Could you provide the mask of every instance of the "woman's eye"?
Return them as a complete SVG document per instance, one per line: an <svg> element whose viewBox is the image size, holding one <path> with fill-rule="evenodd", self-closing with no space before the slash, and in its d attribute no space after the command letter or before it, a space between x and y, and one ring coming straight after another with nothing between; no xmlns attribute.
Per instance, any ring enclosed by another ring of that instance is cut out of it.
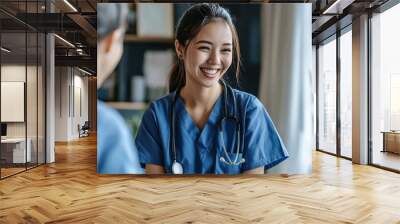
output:
<svg viewBox="0 0 400 224"><path fill-rule="evenodd" d="M208 47L202 46L204 47L200 47L197 49L204 51L208 51L209 49L209 47Z"/></svg>
<svg viewBox="0 0 400 224"><path fill-rule="evenodd" d="M231 51L231 49L222 49L222 52L225 53L230 53Z"/></svg>

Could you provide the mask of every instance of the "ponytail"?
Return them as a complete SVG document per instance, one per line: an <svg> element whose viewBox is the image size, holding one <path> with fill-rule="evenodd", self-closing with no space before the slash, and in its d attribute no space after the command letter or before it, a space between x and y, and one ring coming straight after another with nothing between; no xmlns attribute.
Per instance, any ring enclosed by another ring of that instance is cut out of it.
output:
<svg viewBox="0 0 400 224"><path fill-rule="evenodd" d="M184 65L182 60L180 59L179 58L176 64L175 64L171 70L169 77L169 91L170 93L182 88L184 86L185 86L186 81Z"/></svg>

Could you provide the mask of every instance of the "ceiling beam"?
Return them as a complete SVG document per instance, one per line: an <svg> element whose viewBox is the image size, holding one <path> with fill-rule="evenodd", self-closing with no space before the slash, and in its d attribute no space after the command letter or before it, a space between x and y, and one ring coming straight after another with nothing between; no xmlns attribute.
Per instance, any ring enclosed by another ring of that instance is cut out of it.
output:
<svg viewBox="0 0 400 224"><path fill-rule="evenodd" d="M354 2L356 0L338 0L334 1L330 4L323 10L322 14L342 14L344 9L346 8Z"/></svg>
<svg viewBox="0 0 400 224"><path fill-rule="evenodd" d="M87 67L91 69L92 71L96 71L97 67L97 59L89 56L55 56L55 65L58 66L74 66Z"/></svg>
<svg viewBox="0 0 400 224"><path fill-rule="evenodd" d="M95 28L88 22L86 18L79 14L67 14L68 17L72 20L79 26L88 34L90 38L94 38L95 39L97 35L97 32Z"/></svg>

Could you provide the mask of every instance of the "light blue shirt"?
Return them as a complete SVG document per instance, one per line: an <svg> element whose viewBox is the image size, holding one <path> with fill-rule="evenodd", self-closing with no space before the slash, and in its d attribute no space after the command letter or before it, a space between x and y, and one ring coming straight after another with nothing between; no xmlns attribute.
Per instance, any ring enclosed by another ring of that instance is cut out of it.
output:
<svg viewBox="0 0 400 224"><path fill-rule="evenodd" d="M141 167L139 162L138 155L132 136L132 134L129 130L120 114L115 110L109 107L104 103L100 101L97 101L97 123L98 127L97 134L97 173L102 174L141 174L145 172Z"/></svg>
<svg viewBox="0 0 400 224"><path fill-rule="evenodd" d="M244 157L245 162L239 165L228 165L220 161L221 157L225 158L224 145L232 161L236 158L237 134L234 122L228 122L223 128L223 139L218 132L219 122L224 114L224 101L222 95L217 100L204 127L200 131L185 108L183 100L178 95L175 105L175 136L177 161L182 164L184 173L189 174L199 173L204 174L236 174L260 167L269 168L288 158L288 154L282 141L270 117L261 102L254 96L238 90L232 90L236 98L237 110L237 116L243 130L241 137L241 152L237 161ZM154 164L163 166L166 172L171 173L173 153L170 149L171 119L171 111L174 92L153 102L144 114L135 142L138 149L141 165ZM233 104L232 99L228 97L228 103L229 111L233 111Z"/></svg>

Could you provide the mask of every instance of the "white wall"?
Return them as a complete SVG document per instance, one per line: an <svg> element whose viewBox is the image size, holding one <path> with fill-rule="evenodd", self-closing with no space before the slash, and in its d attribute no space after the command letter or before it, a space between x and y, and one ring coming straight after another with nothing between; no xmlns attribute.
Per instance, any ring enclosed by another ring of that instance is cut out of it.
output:
<svg viewBox="0 0 400 224"><path fill-rule="evenodd" d="M79 138L78 128L78 124L83 125L88 119L88 78L83 76L84 74L75 68L69 67L56 67L56 76L55 107L55 114L56 124L55 141L67 141Z"/></svg>
<svg viewBox="0 0 400 224"><path fill-rule="evenodd" d="M68 71L68 67L56 67L55 70L55 141L68 141L68 115L69 117L68 110L68 106L69 108L68 102L69 98L68 93L69 80Z"/></svg>
<svg viewBox="0 0 400 224"><path fill-rule="evenodd" d="M74 136L78 136L79 133L77 128L78 124L83 125L85 121L88 121L88 79L86 75L86 77L80 76L84 73L82 73L78 70L77 70L75 70L74 81L73 83L74 87L74 105L75 105L73 109L76 113L73 113L72 126L73 128L71 134ZM77 76L76 74L77 71L79 72Z"/></svg>
<svg viewBox="0 0 400 224"><path fill-rule="evenodd" d="M25 90L25 82L7 82L1 81L1 109L2 107L1 114L1 122L25 122L24 114ZM35 109L37 105L33 105Z"/></svg>
<svg viewBox="0 0 400 224"><path fill-rule="evenodd" d="M36 67L32 66L28 66L15 64L16 65L1 65L1 81L5 82L10 81L26 82L25 77L27 72L30 85L36 86L36 81L31 80L29 75L34 74L36 75ZM25 122L7 122L7 137L25 137ZM36 110L36 88L27 88L27 102L31 108L29 112ZM27 119L29 123L28 125L28 129L31 127L36 131L36 113L27 113ZM1 110L6 110L9 108L1 108ZM28 138L30 133L32 132L28 130ZM35 124L30 123L35 120ZM30 103L34 102L34 104Z"/></svg>
<svg viewBox="0 0 400 224"><path fill-rule="evenodd" d="M44 111L44 102L45 98L44 81L43 83L44 76L41 66L27 66L19 64L5 64L1 66L2 78L2 82L24 82L26 85L26 101L22 102L22 107L14 110L18 110L24 115L26 111L26 120L21 122L7 122L7 137L12 138L24 138L25 134L29 140L32 154L32 161L35 162L37 157L40 163L44 163L44 158L45 142L44 138L45 132L44 128L45 124ZM11 113L17 113L10 107L1 107L2 112ZM19 90L20 94L24 94L25 89ZM2 98L7 97L7 95L2 95Z"/></svg>
<svg viewBox="0 0 400 224"><path fill-rule="evenodd" d="M26 69L25 65L2 65L1 68L1 81L18 81L25 82ZM25 137L25 123L23 122L9 122L11 123L7 123L7 136L10 137ZM7 108L1 108L1 110L7 110ZM28 66L28 70L31 69Z"/></svg>

